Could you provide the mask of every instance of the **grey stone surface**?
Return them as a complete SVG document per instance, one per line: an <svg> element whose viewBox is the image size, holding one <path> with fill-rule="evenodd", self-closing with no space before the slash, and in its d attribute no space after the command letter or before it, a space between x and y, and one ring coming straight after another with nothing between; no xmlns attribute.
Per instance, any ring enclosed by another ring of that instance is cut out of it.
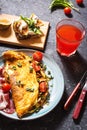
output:
<svg viewBox="0 0 87 130"><path fill-rule="evenodd" d="M69 111L67 112L63 110L63 106L65 102L65 101L72 91L77 83L80 79L83 73L87 68L87 33L83 42L78 49L77 53L73 56L70 58L66 58L59 56L59 55L56 51L55 33L55 29L57 22L59 22L61 19L68 18L68 16L66 16L61 8L59 10L58 8L52 11L52 12L48 9L49 5L51 2L51 0L0 0L0 14L2 13L6 13L14 15L19 15L30 16L31 13L35 13L37 15L42 19L50 22L50 27L49 32L46 43L46 46L44 50L45 53L48 53L48 55L51 55L60 67L63 73L65 82L65 89L64 94L60 102L53 111L52 111L43 117L40 118L35 120L29 121L20 121L12 120L7 118L2 115L0 115L0 130L86 130L87 128L87 96L83 107L83 108L81 112L81 115L78 121L74 121L72 118L72 114L77 100L79 98L76 98ZM72 9L72 14L69 18L73 18L79 21L85 26L87 32L87 1L85 0L84 2L84 6L82 7L78 6L75 1L76 0L72 0L72 1L76 7L78 7L80 10L81 14L78 13L73 10ZM9 49L13 49L22 48L24 47L19 47L15 46L7 45L0 43L0 54L4 51Z"/></svg>

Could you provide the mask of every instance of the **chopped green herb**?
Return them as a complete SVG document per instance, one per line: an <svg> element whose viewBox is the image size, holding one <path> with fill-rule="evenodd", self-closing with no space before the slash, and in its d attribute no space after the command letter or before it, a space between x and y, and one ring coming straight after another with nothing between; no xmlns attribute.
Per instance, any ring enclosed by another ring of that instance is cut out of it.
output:
<svg viewBox="0 0 87 130"><path fill-rule="evenodd" d="M45 102L49 103L50 95L50 94L49 92L46 98L47 98L47 101Z"/></svg>
<svg viewBox="0 0 87 130"><path fill-rule="evenodd" d="M26 91L33 92L34 92L34 89L32 88L28 88L27 86Z"/></svg>
<svg viewBox="0 0 87 130"><path fill-rule="evenodd" d="M18 67L22 67L22 65L19 61L17 64Z"/></svg>
<svg viewBox="0 0 87 130"><path fill-rule="evenodd" d="M39 64L41 68L43 68L43 64L41 63Z"/></svg>
<svg viewBox="0 0 87 130"><path fill-rule="evenodd" d="M50 85L50 87L53 87L53 85Z"/></svg>
<svg viewBox="0 0 87 130"><path fill-rule="evenodd" d="M48 75L52 74L50 73L52 72L48 71Z"/></svg>
<svg viewBox="0 0 87 130"><path fill-rule="evenodd" d="M18 81L16 81L16 85L18 85L18 87L23 87L25 85L23 84L22 84L20 80Z"/></svg>
<svg viewBox="0 0 87 130"><path fill-rule="evenodd" d="M29 56L31 59L32 61L32 56Z"/></svg>
<svg viewBox="0 0 87 130"><path fill-rule="evenodd" d="M40 79L38 77L37 80L38 84L40 81Z"/></svg>
<svg viewBox="0 0 87 130"><path fill-rule="evenodd" d="M39 112L41 108L43 108L41 105L40 107L36 107L35 112L38 113Z"/></svg>
<svg viewBox="0 0 87 130"><path fill-rule="evenodd" d="M30 73L34 72L33 71L33 67L31 65L29 69Z"/></svg>
<svg viewBox="0 0 87 130"><path fill-rule="evenodd" d="M52 76L48 77L51 79L54 79L54 77Z"/></svg>
<svg viewBox="0 0 87 130"><path fill-rule="evenodd" d="M45 71L47 69L46 65L44 65L43 68Z"/></svg>
<svg viewBox="0 0 87 130"><path fill-rule="evenodd" d="M15 70L17 69L16 66L13 66L12 69Z"/></svg>

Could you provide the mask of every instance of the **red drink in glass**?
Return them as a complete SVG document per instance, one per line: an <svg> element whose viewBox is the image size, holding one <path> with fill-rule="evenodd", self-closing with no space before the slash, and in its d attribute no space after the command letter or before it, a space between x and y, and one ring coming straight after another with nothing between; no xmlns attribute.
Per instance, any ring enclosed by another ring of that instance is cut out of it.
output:
<svg viewBox="0 0 87 130"><path fill-rule="evenodd" d="M61 22L58 23L56 29L56 38L57 50L60 54L65 56L69 56L75 53L77 49L81 42L81 41L83 38L85 34L85 30L83 26L83 25L76 21L71 20L68 20L68 23L66 19L64 23L64 20L62 20L63 24L61 24ZM76 22L76 25L75 23Z"/></svg>

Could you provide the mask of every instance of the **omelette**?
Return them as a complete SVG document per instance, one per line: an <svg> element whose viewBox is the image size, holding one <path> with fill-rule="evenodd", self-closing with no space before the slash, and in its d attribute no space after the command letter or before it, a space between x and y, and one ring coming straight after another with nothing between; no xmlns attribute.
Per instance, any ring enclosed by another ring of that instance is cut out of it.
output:
<svg viewBox="0 0 87 130"><path fill-rule="evenodd" d="M18 52L10 50L9 50L3 53L4 60L5 58L4 74L6 81L10 83L11 85L12 96L16 111L17 114L19 118L23 117L26 114L34 107L37 102L39 93L39 84L37 80L36 73L34 69L33 68L31 72L30 70L32 69L29 68L32 68L31 63L31 57L27 56L26 54L22 52Z"/></svg>

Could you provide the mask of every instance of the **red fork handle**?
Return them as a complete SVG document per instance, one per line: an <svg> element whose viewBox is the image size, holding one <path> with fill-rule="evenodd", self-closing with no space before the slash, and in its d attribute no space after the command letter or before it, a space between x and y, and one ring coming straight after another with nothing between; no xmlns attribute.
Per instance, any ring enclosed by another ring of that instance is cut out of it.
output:
<svg viewBox="0 0 87 130"><path fill-rule="evenodd" d="M73 119L78 119L78 118L80 114L80 112L82 108L85 97L87 90L84 90L84 88L81 92L80 96L76 105L75 109L73 113L73 117L72 115Z"/></svg>
<svg viewBox="0 0 87 130"><path fill-rule="evenodd" d="M68 109L72 102L78 91L80 87L80 81L76 86L71 94L64 105L64 110L68 110Z"/></svg>

